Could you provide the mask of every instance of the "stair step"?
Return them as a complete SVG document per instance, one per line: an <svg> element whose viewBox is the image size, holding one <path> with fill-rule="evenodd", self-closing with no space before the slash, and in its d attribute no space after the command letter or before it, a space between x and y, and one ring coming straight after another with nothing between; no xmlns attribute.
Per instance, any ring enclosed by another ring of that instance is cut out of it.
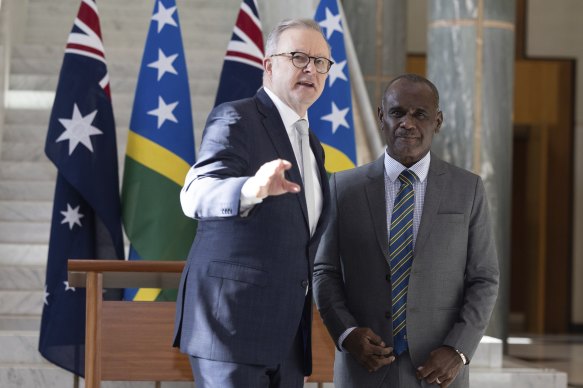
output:
<svg viewBox="0 0 583 388"><path fill-rule="evenodd" d="M43 126L47 129L50 116L50 106L43 109L7 109L5 112L5 125ZM207 117L213 106L215 94L209 95L193 95L191 90L191 98L193 117L195 124L195 129L201 133ZM128 97L118 96L114 92L112 96L114 115L116 123L120 123L120 128L127 128L129 124L133 105L133 97ZM43 145L46 133L43 135L39 132ZM7 98L10 98L10 91ZM125 106L122 102L126 102Z"/></svg>
<svg viewBox="0 0 583 388"><path fill-rule="evenodd" d="M489 388L493 387L500 388L567 388L567 374L552 369L527 367L521 368L470 368L470 386L473 388Z"/></svg>
<svg viewBox="0 0 583 388"><path fill-rule="evenodd" d="M40 144L37 142L12 142L6 141L2 143L2 160L5 161L15 162L22 161L34 162L49 161L44 151L45 147L44 143ZM123 142L124 143L118 142L117 146L118 156L118 160L121 160L125 155L126 143L125 138ZM77 147L85 148L85 146L78 143Z"/></svg>
<svg viewBox="0 0 583 388"><path fill-rule="evenodd" d="M39 60L56 63L60 66L62 63L67 37L64 40L57 43L26 43L15 44L11 49L11 60L16 59L23 62L32 62L28 65L35 68L42 69L42 64L33 63ZM120 46L114 46L110 48L105 42L105 50L106 58L108 63L122 63L130 60L137 63L138 67L141 63L145 44L145 35L136 42L133 42L126 47ZM205 44L203 48L205 55L205 61L200 61L201 48L185 46L183 48L185 55L187 61L192 60L198 66L213 67L208 64L207 56L216 59L224 57L230 33L223 33L227 38L224 46L216 47ZM55 75L50 72L41 72L40 74ZM197 77L197 74L188 72L191 77ZM11 66L11 71L17 70ZM17 71L16 74L22 73Z"/></svg>
<svg viewBox="0 0 583 388"><path fill-rule="evenodd" d="M480 342L471 361L471 365L475 367L490 368L500 368L503 364L503 342L499 339L492 337L484 336Z"/></svg>
<svg viewBox="0 0 583 388"><path fill-rule="evenodd" d="M48 123L44 123L42 124L8 124L4 126L3 131L3 141L6 142L15 142L15 141L44 143L44 139L46 139L48 127Z"/></svg>
<svg viewBox="0 0 583 388"><path fill-rule="evenodd" d="M0 180L6 180L8 181L13 180L36 181L54 181L56 178L56 167L47 158L46 160L36 161L17 161L19 162L3 161L0 164ZM5 137L7 129L5 126Z"/></svg>
<svg viewBox="0 0 583 388"><path fill-rule="evenodd" d="M46 139L48 128L48 122L41 125L35 124L13 124L5 125L3 132L3 142L10 143L37 143L44 146ZM120 125L123 123L118 123L116 126L116 137L119 144L127 138L128 125ZM24 114L25 110L20 110Z"/></svg>
<svg viewBox="0 0 583 388"><path fill-rule="evenodd" d="M38 387L51 388L55 388L59 387L66 388L74 388L74 382L73 374L60 368L47 363L41 363L37 364L0 364L0 385L4 388Z"/></svg>
<svg viewBox="0 0 583 388"><path fill-rule="evenodd" d="M187 31L216 30L222 31L232 28L241 2L233 2L235 7L230 8L226 6L218 7L195 7L191 2L190 6L178 5L178 12L183 34L188 35ZM99 8L101 31L113 31L117 33L125 31L138 31L143 30L149 25L153 8L151 2L145 2L139 7L118 7L102 6L103 2L99 2ZM72 13L70 9L65 12L58 12L58 8L64 10L64 6L56 7L51 5L47 7L32 7L28 14L28 24L47 30L55 30L72 22L76 9ZM48 11L53 15L50 19L46 18ZM52 20L58 25L51 24Z"/></svg>
<svg viewBox="0 0 583 388"><path fill-rule="evenodd" d="M42 244L43 243L48 244L50 232L50 222L0 222L0 243ZM63 225L64 227L68 227L67 225Z"/></svg>
<svg viewBox="0 0 583 388"><path fill-rule="evenodd" d="M4 330L17 330L34 331L38 332L40 328L41 317L38 315L17 315L1 316L0 314L0 332Z"/></svg>
<svg viewBox="0 0 583 388"><path fill-rule="evenodd" d="M38 387L47 388L74 388L74 377L72 373L51 364L0 364L0 387L5 388L34 388ZM161 382L158 386L155 382L141 381L103 381L100 386L104 388L194 388L194 382ZM79 388L85 388L84 379L79 379ZM310 383L305 385L305 388L315 388L317 386ZM333 388L333 384L324 384L324 388Z"/></svg>
<svg viewBox="0 0 583 388"><path fill-rule="evenodd" d="M0 290L4 291L25 290L44 290L46 272L46 268L43 266L0 266Z"/></svg>
<svg viewBox="0 0 583 388"><path fill-rule="evenodd" d="M0 200L50 201L53 200L55 185L55 181L0 181Z"/></svg>
<svg viewBox="0 0 583 388"><path fill-rule="evenodd" d="M11 59L11 72L15 74L59 74L64 55L64 49L67 39L67 33L61 38L47 41L46 37L39 37L37 42L33 41L28 44L14 46L14 54ZM188 72L191 77L200 78L220 72L223 57L230 37L223 32L219 33L206 32L195 37L184 39L184 47L189 47L184 51ZM115 38L115 42L110 43L104 38L105 53L108 69L113 75L137 75L140 68L145 42L145 33L129 33ZM26 54L27 48L43 44L54 44L55 48ZM133 47L131 50L125 47Z"/></svg>
<svg viewBox="0 0 583 388"><path fill-rule="evenodd" d="M42 312L44 291L17 290L15 291L0 291L0 315L40 315Z"/></svg>
<svg viewBox="0 0 583 388"><path fill-rule="evenodd" d="M53 204L49 201L36 202L30 201L4 201L0 200L0 221L13 221L17 222L30 221L50 221L52 216L52 210Z"/></svg>
<svg viewBox="0 0 583 388"><path fill-rule="evenodd" d="M47 261L48 253L48 243L40 244L22 244L0 243L0 264L5 266L18 265L45 266Z"/></svg>
<svg viewBox="0 0 583 388"><path fill-rule="evenodd" d="M0 365L8 363L9 364L35 363L40 364L48 363L41 355L38 350L39 337L38 330L34 331L22 331L0 330L0 349L11 349L11 352L4 352L0 351Z"/></svg>
<svg viewBox="0 0 583 388"><path fill-rule="evenodd" d="M9 86L9 90L38 91L55 91L58 83L59 74L32 74L14 73L10 75ZM189 85L191 85L191 93L201 95L215 95L218 81L215 79L211 79L197 75L189 74ZM137 77L117 77L111 79L110 87L114 95L121 94L129 94L134 95L137 81Z"/></svg>

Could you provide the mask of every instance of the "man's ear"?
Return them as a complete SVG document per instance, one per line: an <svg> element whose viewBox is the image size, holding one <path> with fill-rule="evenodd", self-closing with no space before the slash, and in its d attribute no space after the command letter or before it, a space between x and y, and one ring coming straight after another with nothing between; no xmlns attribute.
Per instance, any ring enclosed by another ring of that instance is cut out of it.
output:
<svg viewBox="0 0 583 388"><path fill-rule="evenodd" d="M384 115L383 114L382 109L381 107L377 107L377 116L381 125L382 125Z"/></svg>
<svg viewBox="0 0 583 388"><path fill-rule="evenodd" d="M271 75L272 71L272 64L273 66L272 60L270 57L266 57L263 61L263 65L265 73Z"/></svg>
<svg viewBox="0 0 583 388"><path fill-rule="evenodd" d="M441 126L443 122L443 115L442 111L439 110L437 113L437 123L436 127L434 131L435 134L439 133Z"/></svg>

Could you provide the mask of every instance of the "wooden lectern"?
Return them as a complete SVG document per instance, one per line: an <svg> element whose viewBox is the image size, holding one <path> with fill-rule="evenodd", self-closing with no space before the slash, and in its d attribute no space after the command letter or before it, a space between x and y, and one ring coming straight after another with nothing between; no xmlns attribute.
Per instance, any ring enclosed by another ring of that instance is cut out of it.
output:
<svg viewBox="0 0 583 388"><path fill-rule="evenodd" d="M68 260L69 284L73 287L86 287L86 317L85 384L86 388L99 388L102 381L192 381L193 379L188 358L172 345L175 306L175 302L104 301L102 295L104 288L152 288L177 289L184 262L151 261L89 260ZM313 352L313 373L309 381L319 383L332 382L334 353L334 345L328 334L316 309L314 307L313 336L312 340Z"/></svg>

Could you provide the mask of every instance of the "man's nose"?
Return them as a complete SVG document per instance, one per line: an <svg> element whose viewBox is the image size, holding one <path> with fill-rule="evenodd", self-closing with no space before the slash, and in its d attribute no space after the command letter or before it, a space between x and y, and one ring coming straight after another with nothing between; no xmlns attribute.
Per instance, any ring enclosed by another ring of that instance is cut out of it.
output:
<svg viewBox="0 0 583 388"><path fill-rule="evenodd" d="M415 126L413 117L409 114L405 114L402 118L400 124L401 127L406 129L410 129Z"/></svg>
<svg viewBox="0 0 583 388"><path fill-rule="evenodd" d="M315 67L314 60L310 58L308 63L303 69L304 72L313 73L316 71Z"/></svg>

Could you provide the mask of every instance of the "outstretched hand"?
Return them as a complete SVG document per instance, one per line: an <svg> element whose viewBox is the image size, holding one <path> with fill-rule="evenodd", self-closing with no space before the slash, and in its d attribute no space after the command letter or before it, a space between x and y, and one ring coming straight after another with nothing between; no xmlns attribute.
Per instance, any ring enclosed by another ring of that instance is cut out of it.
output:
<svg viewBox="0 0 583 388"><path fill-rule="evenodd" d="M423 365L418 368L417 374L417 378L421 380L422 379L431 384L435 383L440 385L441 388L446 388L454 381L463 365L463 361L454 349L446 346L442 346L431 352L428 360Z"/></svg>
<svg viewBox="0 0 583 388"><path fill-rule="evenodd" d="M359 363L370 372L373 372L384 366L392 363L396 359L392 354L393 348L387 347L380 337L369 328L363 327L358 327L353 330L346 338L342 344L345 349L354 356Z"/></svg>
<svg viewBox="0 0 583 388"><path fill-rule="evenodd" d="M285 171L290 169L292 166L291 162L281 159L276 159L262 165L253 177L249 178L246 184L250 185L252 193L253 191L257 198L262 199L268 196L276 196L290 192L293 193L298 193L301 189L299 185L287 180L284 175Z"/></svg>

